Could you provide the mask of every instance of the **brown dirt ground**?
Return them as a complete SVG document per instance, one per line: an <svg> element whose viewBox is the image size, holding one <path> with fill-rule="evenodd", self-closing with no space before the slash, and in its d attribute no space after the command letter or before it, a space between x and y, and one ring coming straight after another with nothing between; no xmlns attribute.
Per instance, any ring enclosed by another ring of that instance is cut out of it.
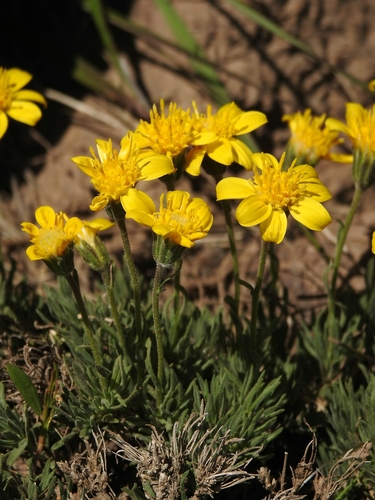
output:
<svg viewBox="0 0 375 500"><path fill-rule="evenodd" d="M357 101L367 106L373 104L373 96L352 83L341 74L333 74L328 65L336 66L365 82L375 77L374 53L375 41L375 3L371 0L289 0L281 2L270 0L252 1L248 3L314 49L320 60L308 57L238 13L227 1L177 0L173 3L198 41L205 49L208 58L216 63L223 82L232 98L244 109L260 110L267 114L270 122L254 134L262 150L278 156L284 151L289 129L281 121L281 115L310 107L316 113L344 119L345 101ZM5 256L16 258L20 277L25 272L32 284L54 283L54 278L42 263L29 262L24 253L29 240L19 229L21 221L33 221L35 209L40 205L50 205L69 214L89 218L93 216L87 208L92 196L88 179L70 160L71 156L86 155L96 139L111 137L116 144L128 130L114 118L110 126L78 111L71 110L61 105L52 105L45 113L52 113L55 124L68 116L68 123L57 142L52 140L47 131L38 126L23 132L44 148L44 153L27 160L22 178L12 182L11 195L3 190L0 195L0 231ZM215 200L215 185L206 175L196 180L186 175L179 187L201 196L211 203L215 219L213 229L209 236L185 256L181 282L198 304L214 306L223 304L225 295L233 292L230 257L223 217ZM193 78L186 58L169 47L136 39L137 61L123 53L123 61L133 73L151 102L174 100L183 107L189 107L194 99L202 110L210 100L203 86ZM300 311L323 304L325 292L322 281L325 263L321 256L307 241L301 230L291 220L285 241L275 249L280 261L281 284L288 287L291 300ZM375 228L373 213L373 187L365 195L349 236L343 261L343 274L348 273L358 261L367 259L370 254L370 234ZM326 205L333 219L345 219L352 196L350 166L323 162L317 167L322 180L331 190L333 197ZM246 229L235 224L242 278L254 283L260 244L259 228ZM173 36L153 3L148 0L135 0L130 15L132 20L173 41ZM151 277L151 234L130 221L129 228L132 247L138 264ZM316 237L329 255L333 253L337 226L336 221ZM112 116L110 104L103 98L89 95L82 99L95 114L98 110ZM109 249L118 257L121 253L120 241L116 231L110 231L106 238ZM86 292L90 294L92 277L78 261L79 268ZM363 285L363 278L359 267L349 282L358 289ZM148 183L145 189L155 197L161 191L161 183ZM129 128L135 128L140 117L128 114Z"/></svg>

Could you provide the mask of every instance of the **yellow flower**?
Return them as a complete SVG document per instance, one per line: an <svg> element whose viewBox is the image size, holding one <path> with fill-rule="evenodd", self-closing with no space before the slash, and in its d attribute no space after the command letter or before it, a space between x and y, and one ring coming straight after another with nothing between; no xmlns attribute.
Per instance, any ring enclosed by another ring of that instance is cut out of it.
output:
<svg viewBox="0 0 375 500"><path fill-rule="evenodd" d="M191 198L189 192L179 191L170 191L160 196L160 207L158 212L153 201L148 195L136 189L130 189L127 195L122 197L121 201L127 217L132 219L141 224L152 228L153 232L174 244L189 248L193 246L195 241L204 238L207 234L213 223L213 218L209 208L206 202L199 198Z"/></svg>
<svg viewBox="0 0 375 500"><path fill-rule="evenodd" d="M256 111L243 112L234 102L222 106L216 114L212 114L211 106L207 106L207 115L199 114L195 103L193 103L195 114L195 125L198 135L194 140L193 147L189 152L187 156L185 166L188 173L194 176L199 175L201 164L206 153L212 159L221 164L228 166L235 162L243 166L248 170L251 170L252 166L250 149L241 141L234 136L246 134L254 130L267 122L267 118L263 113Z"/></svg>
<svg viewBox="0 0 375 500"><path fill-rule="evenodd" d="M367 110L357 103L350 102L346 104L346 125L340 121L334 118L328 118L326 121L326 127L331 130L342 132L348 136L352 143L354 150L358 150L365 154L375 155L375 105L373 105L371 109Z"/></svg>
<svg viewBox="0 0 375 500"><path fill-rule="evenodd" d="M172 160L179 155L193 143L196 133L193 127L193 122L190 114L190 110L184 111L174 103L170 102L168 116L165 113L165 106L162 98L160 101L160 115L155 103L150 113L150 123L141 120L140 124L134 132L134 139L140 148L151 148L154 152L165 155Z"/></svg>
<svg viewBox="0 0 375 500"><path fill-rule="evenodd" d="M93 158L82 156L72 158L72 160L84 173L91 177L91 182L94 187L99 193L92 201L90 209L94 211L98 211L102 209L112 202L120 202L120 197L127 193L128 189L134 187L139 181L156 179L173 172L173 166L169 160L163 155L157 154L152 151L141 151L138 145L134 141L132 133L130 131L121 142L121 148L119 152L113 149L111 140L107 141L101 140L96 141L99 159L97 158L92 148L90 150Z"/></svg>
<svg viewBox="0 0 375 500"><path fill-rule="evenodd" d="M372 236L372 251L375 255L375 231Z"/></svg>
<svg viewBox="0 0 375 500"><path fill-rule="evenodd" d="M279 244L284 238L287 226L287 214L291 213L292 217L312 230L319 231L325 228L331 221L331 217L321 203L331 198L329 191L320 181L314 168L308 165L295 166L295 160L287 171L282 171L285 152L279 162L271 154L257 153L252 156L254 163L254 177L248 180L237 178L226 178L220 181L217 186L217 199L243 199L236 211L236 218L241 225L248 227L260 224L260 230L263 240Z"/></svg>
<svg viewBox="0 0 375 500"><path fill-rule="evenodd" d="M42 116L40 108L34 102L40 103L46 106L46 99L39 93L32 90L20 90L32 79L32 75L25 71L15 68L7 69L0 67L0 139L5 133L8 126L8 116L13 119L28 125L34 126Z"/></svg>
<svg viewBox="0 0 375 500"><path fill-rule="evenodd" d="M368 84L368 89L373 92L375 92L375 79L373 80L371 80Z"/></svg>
<svg viewBox="0 0 375 500"><path fill-rule="evenodd" d="M343 141L338 138L339 132L323 127L326 115L314 116L311 115L311 109L306 109L303 114L299 112L292 114L287 114L283 116L282 120L288 122L291 133L291 137L289 143L292 157L297 158L299 164L304 163L314 166L322 157L334 161L348 163L352 162L352 155L335 154L330 152L332 147Z"/></svg>
<svg viewBox="0 0 375 500"><path fill-rule="evenodd" d="M69 219L62 211L58 215L50 206L41 206L36 211L35 216L40 228L34 224L29 222L22 222L22 230L29 234L32 245L27 248L26 253L30 260L48 260L62 256L68 247L82 227L82 221L75 217Z"/></svg>

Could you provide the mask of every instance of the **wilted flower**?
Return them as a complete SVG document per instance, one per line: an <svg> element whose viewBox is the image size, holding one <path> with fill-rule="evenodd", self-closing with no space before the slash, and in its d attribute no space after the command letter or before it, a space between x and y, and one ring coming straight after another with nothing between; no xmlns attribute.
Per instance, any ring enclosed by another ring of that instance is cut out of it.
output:
<svg viewBox="0 0 375 500"><path fill-rule="evenodd" d="M256 111L250 111L244 112L233 102L222 106L216 114L212 114L211 106L207 106L207 114L200 114L194 102L195 120L194 125L198 133L194 141L194 146L189 152L187 156L185 166L188 173L195 176L199 175L202 161L206 154L213 160L221 164L228 166L235 162L243 166L248 170L251 170L252 166L250 149L241 141L234 136L246 134L254 130L267 122L267 118L263 113Z"/></svg>
<svg viewBox="0 0 375 500"><path fill-rule="evenodd" d="M306 163L313 166L322 158L329 159L333 161L348 163L352 162L352 155L335 154L331 152L331 148L343 141L338 137L340 133L323 126L326 118L325 114L318 116L312 116L311 109L306 109L303 114L299 112L292 114L287 114L283 116L282 120L288 122L291 133L288 149L292 158L297 158L298 164Z"/></svg>
<svg viewBox="0 0 375 500"><path fill-rule="evenodd" d="M46 106L46 99L39 93L32 90L20 90L32 80L32 75L27 72L17 68L7 69L0 67L0 139L5 133L8 126L8 116L13 119L31 126L34 126L42 116L41 110L34 102L40 103Z"/></svg>
<svg viewBox="0 0 375 500"><path fill-rule="evenodd" d="M135 189L130 189L127 195L121 198L122 205L126 212L126 217L136 220L138 223L152 228L153 232L174 244L189 248L193 246L195 241L204 238L207 234L213 223L213 217L206 202L199 198L191 198L190 193L178 190L168 192L160 196L160 207L158 211L153 201L147 194Z"/></svg>
<svg viewBox="0 0 375 500"><path fill-rule="evenodd" d="M102 209L112 202L120 202L120 197L127 193L128 189L134 187L139 181L156 179L173 172L173 166L169 160L163 155L157 154L152 151L141 150L134 140L131 131L123 139L121 143L121 148L119 152L112 147L112 141L97 140L98 158L91 147L90 151L93 157L80 156L72 158L72 161L86 174L91 177L91 182L94 187L99 193L92 201L90 209L94 211L98 211Z"/></svg>
<svg viewBox="0 0 375 500"><path fill-rule="evenodd" d="M283 240L287 226L287 214L291 213L292 217L310 229L317 231L324 229L331 221L331 217L321 203L331 198L329 191L320 181L314 168L308 165L295 166L295 160L286 172L282 170L285 153L279 162L271 154L257 153L252 156L254 164L254 177L248 180L232 177L221 180L217 186L217 199L243 199L236 211L236 218L241 225L248 227L260 224L260 230L263 240L270 242L279 243Z"/></svg>

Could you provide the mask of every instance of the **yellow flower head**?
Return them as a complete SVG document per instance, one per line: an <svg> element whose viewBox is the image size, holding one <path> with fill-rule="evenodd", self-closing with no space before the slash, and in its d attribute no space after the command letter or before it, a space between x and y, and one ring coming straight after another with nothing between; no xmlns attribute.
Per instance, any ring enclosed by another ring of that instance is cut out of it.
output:
<svg viewBox="0 0 375 500"><path fill-rule="evenodd" d="M226 178L220 181L217 186L217 199L243 199L236 211L236 218L241 225L248 227L260 224L260 230L263 240L279 244L285 236L287 225L287 214L291 213L292 217L312 230L319 231L325 228L331 221L331 217L321 203L331 198L329 191L320 181L314 167L307 165L295 166L295 160L287 171L281 171L285 155L284 153L279 163L271 154L257 153L253 155L254 167L254 177L248 180L237 178Z"/></svg>
<svg viewBox="0 0 375 500"><path fill-rule="evenodd" d="M68 247L82 227L82 223L78 218L74 217L69 219L62 211L58 215L50 206L41 206L36 211L35 216L36 220L40 226L40 228L34 224L29 222L22 222L22 230L29 234L32 245L27 248L26 253L30 260L48 260L62 256Z"/></svg>
<svg viewBox="0 0 375 500"><path fill-rule="evenodd" d="M173 172L173 164L163 155L157 154L152 151L141 151L139 147L133 139L133 135L130 131L121 141L121 148L119 152L112 147L112 141L96 140L98 156L97 158L92 148L89 148L93 158L82 156L72 158L72 161L86 174L91 177L91 182L94 187L99 193L92 201L90 209L94 211L98 211L102 209L112 202L120 202L120 197L127 193L128 189L134 187L139 181L156 179Z"/></svg>
<svg viewBox="0 0 375 500"><path fill-rule="evenodd" d="M375 92L375 79L373 80L371 80L368 84L368 89L373 92Z"/></svg>
<svg viewBox="0 0 375 500"><path fill-rule="evenodd" d="M353 149L365 154L375 155L375 104L368 110L357 103L350 102L346 104L346 125L340 121L334 118L328 118L326 121L326 127L331 130L342 132L348 136L353 145Z"/></svg>
<svg viewBox="0 0 375 500"><path fill-rule="evenodd" d="M193 105L195 112L195 118L194 125L198 133L193 143L193 147L187 156L185 166L188 173L195 176L199 175L201 164L206 153L212 159L220 164L228 166L235 162L243 166L248 170L252 169L251 153L250 149L241 141L234 136L246 134L254 130L267 122L267 118L263 113L256 111L243 112L234 102L222 106L216 114L212 114L211 106L207 106L207 114L199 114L195 102Z"/></svg>
<svg viewBox="0 0 375 500"><path fill-rule="evenodd" d="M182 153L194 140L195 132L190 112L190 110L184 111L174 103L170 102L168 116L166 116L164 102L162 98L160 101L160 114L155 104L150 112L150 123L141 120L140 124L135 131L134 135L134 139L140 148L151 148L154 152L165 155L171 159Z"/></svg>
<svg viewBox="0 0 375 500"><path fill-rule="evenodd" d="M192 198L188 192L180 191L170 191L160 196L160 207L158 212L153 201L147 194L135 189L130 189L127 195L122 197L121 201L127 217L132 219L145 226L151 227L153 232L174 244L189 248L193 246L195 241L204 238L207 234L213 223L213 217L206 202L199 198Z"/></svg>
<svg viewBox="0 0 375 500"><path fill-rule="evenodd" d="M17 68L5 69L0 66L0 139L5 133L8 126L8 116L17 121L33 126L38 122L42 115L40 108L34 102L40 103L46 106L46 99L39 93L32 90L20 90L32 79L32 75L27 72Z"/></svg>
<svg viewBox="0 0 375 500"><path fill-rule="evenodd" d="M372 235L372 251L375 255L375 231Z"/></svg>
<svg viewBox="0 0 375 500"><path fill-rule="evenodd" d="M326 117L325 113L319 116L311 116L311 109L306 109L303 114L299 112L292 114L287 114L283 116L282 120L288 122L291 133L291 137L289 143L293 157L297 158L298 163L307 163L314 166L321 158L325 158L335 161L347 163L351 163L352 159L351 155L345 155L335 154L330 152L331 148L343 141L338 138L340 132L323 127Z"/></svg>

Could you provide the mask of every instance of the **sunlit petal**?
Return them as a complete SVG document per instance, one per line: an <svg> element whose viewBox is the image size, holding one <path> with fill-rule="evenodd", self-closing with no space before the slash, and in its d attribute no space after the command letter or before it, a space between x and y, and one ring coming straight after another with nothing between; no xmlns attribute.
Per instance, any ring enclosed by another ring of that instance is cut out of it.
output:
<svg viewBox="0 0 375 500"><path fill-rule="evenodd" d="M209 157L214 160L224 165L231 165L233 162L233 154L231 144L229 140L225 138L223 138L215 142L208 144L206 147L206 151Z"/></svg>
<svg viewBox="0 0 375 500"><path fill-rule="evenodd" d="M190 150L186 157L185 162L185 166L186 172L193 176L197 176L200 174L200 170L203 159L206 153L206 147L198 147Z"/></svg>
<svg viewBox="0 0 375 500"><path fill-rule="evenodd" d="M152 199L145 193L137 189L131 188L126 195L121 197L121 203L125 211L128 212L134 210L142 211L148 214L153 214L157 211L154 203Z"/></svg>
<svg viewBox="0 0 375 500"><path fill-rule="evenodd" d="M12 68L7 70L8 77L9 79L9 83L12 88L12 91L15 92L17 91L29 83L32 78L31 74L23 70L16 68Z"/></svg>
<svg viewBox="0 0 375 500"><path fill-rule="evenodd" d="M241 202L237 208L236 213L236 219L242 226L249 227L256 225L265 220L270 214L272 210L271 205L264 203L257 195L253 195L246 198Z"/></svg>
<svg viewBox="0 0 375 500"><path fill-rule="evenodd" d="M284 211L280 209L272 210L270 215L267 219L260 223L260 229L261 235L264 241L268 242L272 242L277 244L281 243L285 236L286 231L287 227L287 220L286 215Z"/></svg>
<svg viewBox="0 0 375 500"><path fill-rule="evenodd" d="M31 102L27 101L22 101L18 100L12 102L10 107L7 111L8 116L22 123L33 126L38 122L42 115L40 108L35 104Z"/></svg>
<svg viewBox="0 0 375 500"><path fill-rule="evenodd" d="M254 186L247 180L239 178L233 177L229 177L224 179L223 179L217 184L216 189L217 200L232 199L241 199L245 198L254 194Z"/></svg>
<svg viewBox="0 0 375 500"><path fill-rule="evenodd" d="M327 210L317 201L313 199L309 198L303 198L296 204L290 207L290 213L296 220L312 230L319 231L323 230L324 228L332 222L332 220Z"/></svg>
<svg viewBox="0 0 375 500"><path fill-rule="evenodd" d="M232 146L233 157L233 161L244 167L246 170L251 171L253 166L252 157L251 159L252 154L250 149L241 141L233 137L230 141Z"/></svg>
<svg viewBox="0 0 375 500"><path fill-rule="evenodd" d="M48 206L41 206L36 210L35 215L36 220L40 226L44 229L49 229L55 227L56 217L55 211L50 207Z"/></svg>
<svg viewBox="0 0 375 500"><path fill-rule="evenodd" d="M234 129L234 135L240 135L244 134L249 133L263 125L268 121L265 114L257 111L249 111L247 112L243 112L236 123Z"/></svg>
<svg viewBox="0 0 375 500"><path fill-rule="evenodd" d="M45 98L39 93L35 91L24 89L26 90L21 90L17 92L13 95L14 100L33 101L42 104L47 107L47 102Z"/></svg>

